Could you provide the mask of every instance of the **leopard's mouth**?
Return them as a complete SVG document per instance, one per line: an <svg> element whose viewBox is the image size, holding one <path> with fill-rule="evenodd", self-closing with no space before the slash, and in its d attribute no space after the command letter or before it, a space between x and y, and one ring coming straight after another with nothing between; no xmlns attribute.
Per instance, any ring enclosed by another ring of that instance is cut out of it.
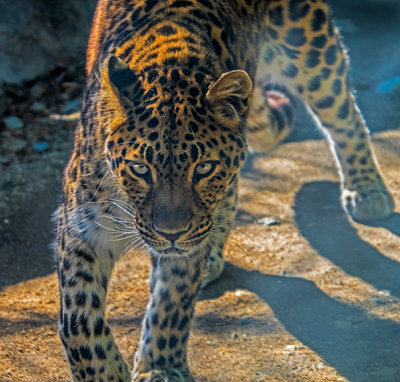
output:
<svg viewBox="0 0 400 382"><path fill-rule="evenodd" d="M190 251L191 250L182 249L178 248L173 245L172 244L169 248L160 250L156 250L159 255L164 256L185 255L187 255Z"/></svg>
<svg viewBox="0 0 400 382"><path fill-rule="evenodd" d="M156 245L147 241L151 254L158 256L167 257L190 257L202 251L205 251L203 247L207 240L207 236L196 240L189 243L185 243L169 242L169 246L164 246Z"/></svg>
<svg viewBox="0 0 400 382"><path fill-rule="evenodd" d="M190 230L180 237L163 238L155 229L150 229L154 226L151 224L144 225L136 224L139 233L143 240L147 245L151 253L161 256L170 257L174 256L187 257L196 252L197 253L204 246L212 231L213 226L212 222L208 227L201 232L190 232ZM141 227L147 226L149 229L145 230Z"/></svg>

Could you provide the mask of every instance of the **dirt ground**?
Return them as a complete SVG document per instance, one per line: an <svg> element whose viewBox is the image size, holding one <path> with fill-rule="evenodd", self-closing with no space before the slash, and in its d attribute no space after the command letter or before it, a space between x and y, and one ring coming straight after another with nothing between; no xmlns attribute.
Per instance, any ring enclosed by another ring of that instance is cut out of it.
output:
<svg viewBox="0 0 400 382"><path fill-rule="evenodd" d="M237 222L225 251L227 263L221 278L201 293L189 344L189 362L197 382L323 381L400 382L400 87L396 82L400 52L398 45L399 27L395 21L400 12L393 1L363 2L338 1L334 10L351 53L353 82L358 91L358 101L373 133L373 145L388 186L396 199L397 211L390 219L368 225L355 223L346 216L339 205L339 188L337 171L327 143L320 139L309 118L302 116L292 136L270 156L255 158L253 167L242 174ZM53 236L53 226L50 217L60 198L61 173L72 147L72 137L83 77L77 68L58 68L48 76L18 87L6 86L5 115L17 115L24 126L13 127L0 122L0 382L71 381L57 332L58 290L50 244ZM126 255L116 266L108 296L107 315L122 353L131 364L138 342L141 322L148 296L148 258L138 251ZM357 11L362 13L359 18L351 18ZM372 33L369 25L376 22Z"/></svg>

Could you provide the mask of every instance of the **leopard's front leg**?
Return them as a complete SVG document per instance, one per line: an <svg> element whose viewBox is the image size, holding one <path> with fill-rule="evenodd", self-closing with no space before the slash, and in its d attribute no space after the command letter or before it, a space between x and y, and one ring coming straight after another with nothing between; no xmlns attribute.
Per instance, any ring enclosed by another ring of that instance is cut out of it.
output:
<svg viewBox="0 0 400 382"><path fill-rule="evenodd" d="M151 274L150 278L151 294L144 319L141 338L134 362L133 381L151 382L190 382L194 381L188 367L186 350L196 299L204 271L206 260L205 256L199 253L188 258L173 257L169 258L159 258L153 257Z"/></svg>
<svg viewBox="0 0 400 382"><path fill-rule="evenodd" d="M61 209L58 222L57 247L58 269L60 300L60 312L59 327L61 340L66 354L74 381L130 381L129 369L117 347L110 329L105 319L105 303L107 286L114 262L114 255L110 252L102 251L98 248L94 248L88 241L81 239L88 233L80 230L72 223L71 215Z"/></svg>

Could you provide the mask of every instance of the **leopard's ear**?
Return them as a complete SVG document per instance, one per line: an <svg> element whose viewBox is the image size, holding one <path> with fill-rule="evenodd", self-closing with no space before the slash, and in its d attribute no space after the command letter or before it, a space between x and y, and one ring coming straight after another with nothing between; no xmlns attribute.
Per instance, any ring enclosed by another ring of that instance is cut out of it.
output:
<svg viewBox="0 0 400 382"><path fill-rule="evenodd" d="M115 56L111 56L108 62L107 67L107 76L111 85L112 85L120 98L125 98L132 101L140 90L141 88L141 83L139 79L126 63L119 58Z"/></svg>
<svg viewBox="0 0 400 382"><path fill-rule="evenodd" d="M101 122L106 130L111 131L126 119L126 113L132 106L132 102L138 95L142 88L140 79L123 61L115 56L111 56L101 71L100 111Z"/></svg>
<svg viewBox="0 0 400 382"><path fill-rule="evenodd" d="M248 74L242 70L236 70L224 73L209 87L206 95L206 99L214 112L218 120L222 125L233 128L237 126L242 121L246 111L247 111L247 102L252 90L252 83Z"/></svg>

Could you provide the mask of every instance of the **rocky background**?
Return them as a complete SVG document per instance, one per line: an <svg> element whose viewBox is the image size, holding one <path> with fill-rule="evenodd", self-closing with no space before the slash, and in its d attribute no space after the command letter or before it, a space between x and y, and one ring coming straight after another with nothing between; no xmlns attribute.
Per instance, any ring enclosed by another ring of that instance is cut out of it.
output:
<svg viewBox="0 0 400 382"><path fill-rule="evenodd" d="M72 61L81 66L84 62L84 53L96 0L65 0L61 1L47 0L16 0L12 1L0 0L0 49L1 53L0 70L0 83L4 81L15 84L47 74L58 65L66 65Z"/></svg>

